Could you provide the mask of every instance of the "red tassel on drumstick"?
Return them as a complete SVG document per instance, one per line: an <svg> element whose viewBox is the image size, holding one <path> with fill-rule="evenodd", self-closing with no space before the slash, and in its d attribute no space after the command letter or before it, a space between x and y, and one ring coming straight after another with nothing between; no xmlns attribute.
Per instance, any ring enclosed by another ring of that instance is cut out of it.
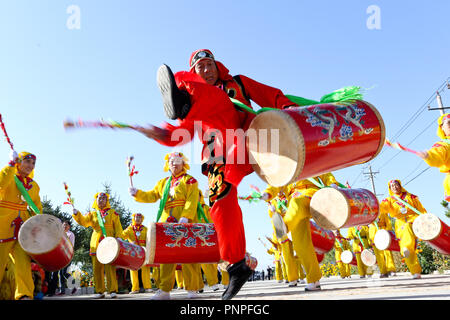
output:
<svg viewBox="0 0 450 320"><path fill-rule="evenodd" d="M74 210L74 198L71 197L71 193L68 189L67 183L63 182L64 188L67 195L67 202L66 200L63 204L71 205Z"/></svg>
<svg viewBox="0 0 450 320"><path fill-rule="evenodd" d="M12 143L6 131L6 130L2 117L1 113L0 116L0 126L5 136L6 140L10 146L13 151L14 149L13 145Z"/></svg>
<svg viewBox="0 0 450 320"><path fill-rule="evenodd" d="M135 156L129 156L131 157L127 157L126 163L127 165L129 178L130 180L130 185L133 189L134 188L132 178L132 176L139 173L140 172L135 170L135 165L131 166L131 162L133 161L134 157Z"/></svg>
<svg viewBox="0 0 450 320"><path fill-rule="evenodd" d="M393 143L386 138L385 139L385 145L396 149L409 152L414 154L420 157L421 155L421 153L417 151L413 150L403 146L397 142L395 142Z"/></svg>

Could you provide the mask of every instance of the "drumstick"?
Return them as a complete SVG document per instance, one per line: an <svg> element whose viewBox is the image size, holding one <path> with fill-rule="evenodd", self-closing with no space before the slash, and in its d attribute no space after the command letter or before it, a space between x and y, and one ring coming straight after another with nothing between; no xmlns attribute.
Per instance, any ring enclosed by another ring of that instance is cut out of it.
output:
<svg viewBox="0 0 450 320"><path fill-rule="evenodd" d="M258 241L259 239L260 241L266 249L268 249L266 245L261 239L262 238L258 237Z"/></svg>
<svg viewBox="0 0 450 320"><path fill-rule="evenodd" d="M126 163L127 165L129 178L130 180L130 184L132 188L134 188L132 178L132 176L139 173L140 172L135 170L135 166L134 164L131 168L131 162L133 161L134 157L135 156L129 156L131 157L127 157Z"/></svg>
<svg viewBox="0 0 450 320"><path fill-rule="evenodd" d="M80 119L79 120L75 122L70 120L65 120L63 123L64 128L66 129L83 128L99 128L122 129L131 129L135 130L138 128L135 126L112 120L105 120L101 119L100 121L84 121Z"/></svg>
<svg viewBox="0 0 450 320"><path fill-rule="evenodd" d="M66 193L68 197L67 196L67 201L62 204L67 204L72 206L73 210L74 208L74 200L71 196L71 192L68 189L67 183L63 182L64 188Z"/></svg>
<svg viewBox="0 0 450 320"><path fill-rule="evenodd" d="M409 148L403 146L397 142L395 142L393 143L386 138L385 139L385 145L396 149L409 152L414 154L418 156L420 156L419 152L416 151Z"/></svg>
<svg viewBox="0 0 450 320"><path fill-rule="evenodd" d="M4 123L2 119L2 116L0 112L0 127L1 127L6 139L6 140L9 144L12 150L14 150L13 144L12 143L6 131L6 129Z"/></svg>

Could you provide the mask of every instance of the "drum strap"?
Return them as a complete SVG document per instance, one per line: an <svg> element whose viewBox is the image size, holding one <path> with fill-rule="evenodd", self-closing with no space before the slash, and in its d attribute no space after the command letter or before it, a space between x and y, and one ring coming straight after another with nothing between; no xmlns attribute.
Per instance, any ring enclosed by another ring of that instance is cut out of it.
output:
<svg viewBox="0 0 450 320"><path fill-rule="evenodd" d="M99 210L97 208L96 210L97 214L97 218L99 222L100 227L102 231L102 233L105 238L107 237L106 230L104 225L104 221L102 216Z"/></svg>
<svg viewBox="0 0 450 320"><path fill-rule="evenodd" d="M161 216L167 201L168 196L172 179L172 174L166 182L164 189L162 198L160 201L159 206L159 210L157 216L156 222L158 222Z"/></svg>
<svg viewBox="0 0 450 320"><path fill-rule="evenodd" d="M206 223L209 223L208 219L207 219L201 204L199 201L197 208L197 213L198 219L200 222L202 218Z"/></svg>
<svg viewBox="0 0 450 320"><path fill-rule="evenodd" d="M318 181L313 178L307 178L307 180L308 180L318 187L320 188L324 188L325 186L325 185L319 177L318 179L320 180Z"/></svg>
<svg viewBox="0 0 450 320"><path fill-rule="evenodd" d="M360 231L355 229L355 231L359 239L361 244L364 248L365 249L367 249L365 243L364 243L362 238L360 234Z"/></svg>
<svg viewBox="0 0 450 320"><path fill-rule="evenodd" d="M34 212L36 214L41 214L41 213L37 206L35 205L22 182L21 182L17 176L14 176L15 181L16 185L27 203Z"/></svg>
<svg viewBox="0 0 450 320"><path fill-rule="evenodd" d="M392 195L394 198L412 210L416 213L420 215L421 213L422 215L422 213L408 203L397 196L396 195Z"/></svg>

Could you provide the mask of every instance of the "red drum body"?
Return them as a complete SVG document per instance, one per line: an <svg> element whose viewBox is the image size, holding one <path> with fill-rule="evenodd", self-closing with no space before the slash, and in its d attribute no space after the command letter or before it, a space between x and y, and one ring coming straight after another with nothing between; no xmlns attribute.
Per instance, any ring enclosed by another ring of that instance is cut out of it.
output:
<svg viewBox="0 0 450 320"><path fill-rule="evenodd" d="M253 270L255 270L257 266L258 263L256 258L251 256L248 252L246 252L245 257L245 261L248 266Z"/></svg>
<svg viewBox="0 0 450 320"><path fill-rule="evenodd" d="M341 260L343 263L350 264L356 266L357 266L357 260L355 255L349 250L344 250L341 254Z"/></svg>
<svg viewBox="0 0 450 320"><path fill-rule="evenodd" d="M147 234L147 254L146 263L152 264L156 263L161 264L206 263L218 263L220 260L220 255L217 236L213 223L152 223Z"/></svg>
<svg viewBox="0 0 450 320"><path fill-rule="evenodd" d="M319 264L320 263L322 262L324 258L324 254L322 253L318 253L316 250L316 256Z"/></svg>
<svg viewBox="0 0 450 320"><path fill-rule="evenodd" d="M62 269L70 263L73 257L73 248L72 244L65 234L61 221L55 216L44 214L39 214L28 219L20 228L18 236L18 240L21 246L26 253L47 271L56 271Z"/></svg>
<svg viewBox="0 0 450 320"><path fill-rule="evenodd" d="M312 241L313 245L317 254L324 254L328 252L333 248L335 240L335 236L333 232L325 229L317 225L314 221L310 220L310 224Z"/></svg>
<svg viewBox="0 0 450 320"><path fill-rule="evenodd" d="M331 230L337 230L341 228L347 228L360 225L367 225L373 222L377 217L379 213L379 203L376 197L371 191L364 189L356 189L334 188L329 187L318 190L313 196L310 203L310 210L312 217L317 224L323 228Z"/></svg>
<svg viewBox="0 0 450 320"><path fill-rule="evenodd" d="M446 255L450 255L450 230L448 225L447 225L436 216L429 213L418 215L414 221L412 226L414 234L420 239L424 240L431 246L439 252Z"/></svg>
<svg viewBox="0 0 450 320"><path fill-rule="evenodd" d="M377 249L382 250L388 250L398 252L400 252L399 240L396 237L394 232L382 229L381 229L376 232L374 239L374 242Z"/></svg>
<svg viewBox="0 0 450 320"><path fill-rule="evenodd" d="M144 265L145 259L145 248L141 246L116 238L112 237L106 237L100 242L98 246L96 255L99 262L105 264L113 265L120 268L131 270L138 270Z"/></svg>
<svg viewBox="0 0 450 320"><path fill-rule="evenodd" d="M273 110L261 113L253 119L247 131L247 145L250 157L250 161L255 171L264 181L273 186L283 186L293 182L369 161L374 158L382 149L385 139L385 130L384 123L378 111L370 103L359 100L346 103L333 103L291 108L282 110Z"/></svg>

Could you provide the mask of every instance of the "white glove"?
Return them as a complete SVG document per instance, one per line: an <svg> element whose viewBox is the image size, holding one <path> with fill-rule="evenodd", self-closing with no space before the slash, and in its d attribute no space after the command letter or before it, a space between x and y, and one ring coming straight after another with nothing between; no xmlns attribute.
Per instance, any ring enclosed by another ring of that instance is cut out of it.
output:
<svg viewBox="0 0 450 320"><path fill-rule="evenodd" d="M181 223L187 223L190 221L185 217L181 217L178 222Z"/></svg>
<svg viewBox="0 0 450 320"><path fill-rule="evenodd" d="M129 190L129 194L133 197L136 195L138 190L136 188L132 187L130 187Z"/></svg>
<svg viewBox="0 0 450 320"><path fill-rule="evenodd" d="M267 201L269 199L270 195L267 193L263 193L261 197L262 200Z"/></svg>
<svg viewBox="0 0 450 320"><path fill-rule="evenodd" d="M75 208L73 208L73 213L75 216L78 212L79 211Z"/></svg>
<svg viewBox="0 0 450 320"><path fill-rule="evenodd" d="M16 163L18 159L18 154L15 150L11 150L9 157L10 157L10 161L14 163Z"/></svg>
<svg viewBox="0 0 450 320"><path fill-rule="evenodd" d="M276 209L274 205L270 204L269 207L270 211L274 213L276 212Z"/></svg>

